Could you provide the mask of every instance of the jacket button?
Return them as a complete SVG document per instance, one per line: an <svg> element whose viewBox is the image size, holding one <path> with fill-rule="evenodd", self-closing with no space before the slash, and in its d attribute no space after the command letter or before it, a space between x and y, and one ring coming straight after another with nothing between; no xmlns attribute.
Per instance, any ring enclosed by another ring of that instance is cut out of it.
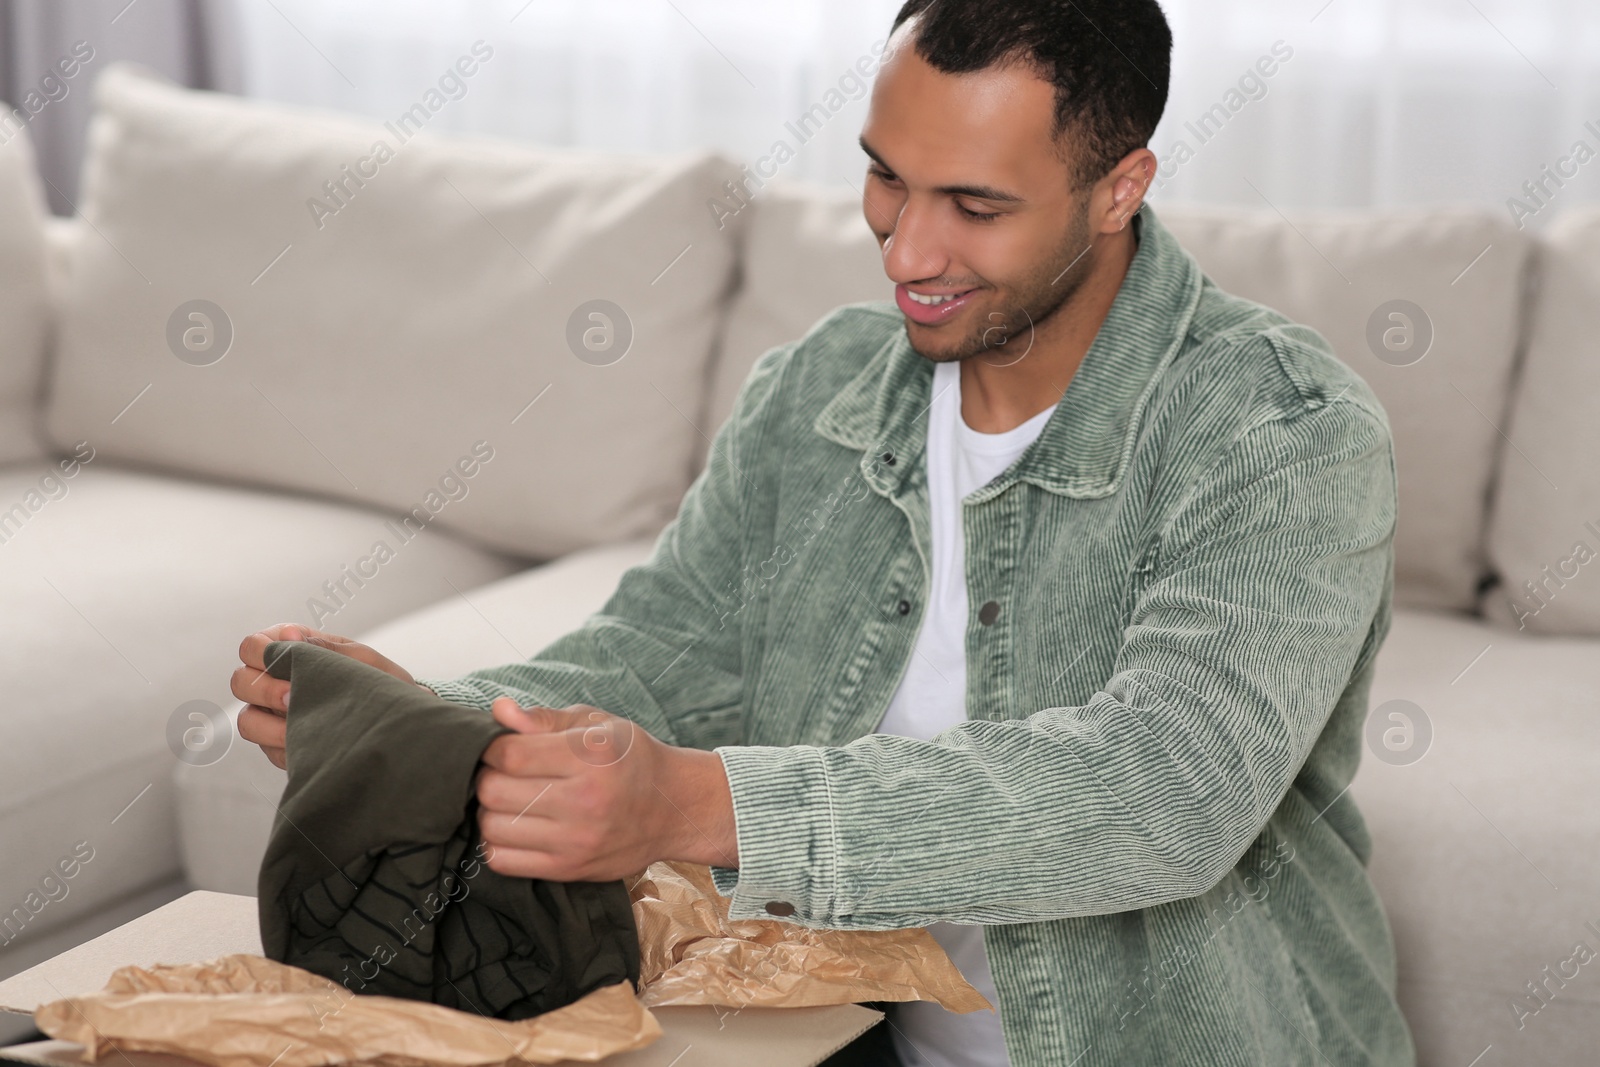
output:
<svg viewBox="0 0 1600 1067"><path fill-rule="evenodd" d="M989 601L982 605L978 614L979 621L985 626L993 624L996 620L1000 612L1000 605L994 601Z"/></svg>
<svg viewBox="0 0 1600 1067"><path fill-rule="evenodd" d="M765 910L771 915L783 917L792 916L795 912L795 908L793 904L785 901L770 901L765 904Z"/></svg>
<svg viewBox="0 0 1600 1067"><path fill-rule="evenodd" d="M896 462L895 454L891 451L885 451L881 457L886 464L893 466Z"/></svg>
<svg viewBox="0 0 1600 1067"><path fill-rule="evenodd" d="M897 607L898 613L903 616L909 614L912 606L908 600L903 599L898 602Z"/></svg>

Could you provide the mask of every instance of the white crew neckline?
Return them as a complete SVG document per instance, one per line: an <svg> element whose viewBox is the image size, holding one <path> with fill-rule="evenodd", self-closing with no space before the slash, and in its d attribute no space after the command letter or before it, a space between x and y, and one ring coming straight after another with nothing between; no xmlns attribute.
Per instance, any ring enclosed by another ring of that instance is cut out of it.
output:
<svg viewBox="0 0 1600 1067"><path fill-rule="evenodd" d="M1012 429L996 433L979 432L967 424L961 414L960 403L961 397L959 360L940 364L936 368L934 387L936 396L946 386L953 392L949 402L955 405L955 427L963 448L970 452L993 455L1017 451L1020 443L1029 443L1038 436L1044 423L1048 421L1059 404L1053 404Z"/></svg>

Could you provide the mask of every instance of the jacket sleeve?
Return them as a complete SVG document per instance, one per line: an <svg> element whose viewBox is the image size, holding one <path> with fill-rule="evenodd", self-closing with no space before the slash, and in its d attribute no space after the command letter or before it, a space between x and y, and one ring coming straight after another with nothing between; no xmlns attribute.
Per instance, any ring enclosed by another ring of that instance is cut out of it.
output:
<svg viewBox="0 0 1600 1067"><path fill-rule="evenodd" d="M718 747L733 790L740 869L712 868L719 889L732 897L730 918L763 917L771 900L793 905L790 921L833 928L892 928L937 922L1016 923L1140 909L1209 891L1235 865L1283 799L1362 657L1371 658L1387 627L1396 487L1392 442L1382 410L1338 400L1256 424L1240 434L1163 522L1153 570L1133 604L1111 678L1083 706L1053 707L1010 721L967 720L928 740L872 733L840 747Z"/></svg>
<svg viewBox="0 0 1600 1067"><path fill-rule="evenodd" d="M755 463L777 402L776 383L793 342L764 352L741 388L732 414L713 438L705 466L689 488L673 521L659 534L649 559L626 570L606 603L579 628L556 639L526 661L480 669L454 679L418 678L445 699L487 711L495 697L511 696L523 706L588 704L631 720L668 743L706 748L743 739L740 615L748 495L763 476Z"/></svg>

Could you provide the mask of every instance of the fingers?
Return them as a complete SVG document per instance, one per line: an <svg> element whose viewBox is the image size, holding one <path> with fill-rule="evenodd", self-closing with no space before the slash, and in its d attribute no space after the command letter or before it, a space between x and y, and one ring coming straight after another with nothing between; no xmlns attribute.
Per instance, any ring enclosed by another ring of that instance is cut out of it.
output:
<svg viewBox="0 0 1600 1067"><path fill-rule="evenodd" d="M409 674L369 646L346 637L292 624L285 629L291 632L297 631L301 633L300 640L334 651L363 663L383 670L409 682L413 680Z"/></svg>
<svg viewBox="0 0 1600 1067"><path fill-rule="evenodd" d="M283 717L257 705L247 705L239 714L236 726L241 737L266 749L283 749L286 745L286 721Z"/></svg>
<svg viewBox="0 0 1600 1067"><path fill-rule="evenodd" d="M509 697L498 697L491 703L491 711L496 721L520 733L527 734L547 733L590 724L590 717L597 718L606 714L596 709L579 706L561 709L540 706L520 707L514 699Z"/></svg>
<svg viewBox="0 0 1600 1067"><path fill-rule="evenodd" d="M271 626L246 636L241 642L238 653L241 663L259 670L265 670L264 651L267 645L278 640L303 640L305 628L292 624L285 623Z"/></svg>
<svg viewBox="0 0 1600 1067"><path fill-rule="evenodd" d="M290 682L268 674L264 650L275 641L304 641L335 651L382 670L409 683L415 681L409 673L367 646L340 635L323 632L298 623L279 623L246 636L239 646L240 667L235 669L230 678L230 691L246 705L238 718L238 729L241 736L259 745L276 766L286 770L284 718L290 703Z"/></svg>
<svg viewBox="0 0 1600 1067"><path fill-rule="evenodd" d="M663 763L662 747L629 720L587 705L520 708L512 698L499 698L490 704L496 722L512 731L495 737L484 749L473 790L478 802L475 816L483 842L495 849L486 859L491 868L507 875L572 881L603 880L643 869L665 841L653 771ZM624 766L618 766L635 748L642 753Z"/></svg>
<svg viewBox="0 0 1600 1067"><path fill-rule="evenodd" d="M617 763L632 750L635 739L635 725L632 721L588 705L573 705L560 709L541 706L522 708L510 697L499 697L492 702L491 710L496 721L524 736L560 735L566 755L589 767L606 767ZM526 759L541 754L550 756L555 762L533 764L525 771L494 763L498 768L516 773L552 774L575 773L577 769L570 761L562 762L562 750L557 747L532 748L519 752L518 747L503 743L496 752L496 760Z"/></svg>
<svg viewBox="0 0 1600 1067"><path fill-rule="evenodd" d="M565 730L551 732L506 734L494 738L484 750L481 760L486 767L516 778L564 778L579 773L583 768L574 751L576 741Z"/></svg>
<svg viewBox="0 0 1600 1067"><path fill-rule="evenodd" d="M303 641L331 650L383 671L408 683L414 683L415 679L409 672L368 646L344 636L316 630L310 627L293 623L280 623L249 635L242 640L239 650L240 661L246 666L265 671L267 666L264 662L264 651L269 644L277 640Z"/></svg>
<svg viewBox="0 0 1600 1067"><path fill-rule="evenodd" d="M230 678L230 690L234 696L248 705L256 705L279 714L285 714L288 706L290 683L286 680L276 678L252 667L242 666L235 669Z"/></svg>
<svg viewBox="0 0 1600 1067"><path fill-rule="evenodd" d="M277 640L302 640L336 649L341 645L355 644L349 638L326 633L298 623L279 623L248 635L243 639L239 648L239 659L245 664L261 670L265 669L263 654L267 645Z"/></svg>
<svg viewBox="0 0 1600 1067"><path fill-rule="evenodd" d="M544 816L552 813L549 797L550 790L563 779L555 777L532 777L509 774L484 766L477 773L474 794L483 809L519 817L536 812ZM542 801L545 807L538 807Z"/></svg>
<svg viewBox="0 0 1600 1067"><path fill-rule="evenodd" d="M565 881L584 880L596 862L604 863L609 854L603 836L596 830L530 814L522 816L479 810L478 819L481 839L492 849L487 857L488 866L500 873L520 877L537 877Z"/></svg>
<svg viewBox="0 0 1600 1067"><path fill-rule="evenodd" d="M495 845L484 862L492 869L503 876L567 882L586 880L580 876L584 872L568 861L549 853Z"/></svg>
<svg viewBox="0 0 1600 1067"><path fill-rule="evenodd" d="M513 698L501 697L492 701L491 706L492 715L496 722L520 733L532 733L539 730L538 724L531 714L520 707Z"/></svg>
<svg viewBox="0 0 1600 1067"><path fill-rule="evenodd" d="M527 813L512 813L491 811L479 808L478 821L483 838L499 847L527 848L550 852L570 850L575 843L572 827L563 825L557 820L536 813L543 799L533 801Z"/></svg>

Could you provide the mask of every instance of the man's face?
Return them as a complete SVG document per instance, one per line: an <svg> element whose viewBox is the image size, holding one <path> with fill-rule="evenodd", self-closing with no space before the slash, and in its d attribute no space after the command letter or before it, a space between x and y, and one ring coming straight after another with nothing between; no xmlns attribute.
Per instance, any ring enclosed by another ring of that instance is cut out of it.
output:
<svg viewBox="0 0 1600 1067"><path fill-rule="evenodd" d="M1032 330L1054 314L1091 271L1097 256L1089 250L1088 189L1074 191L1070 166L1062 160L1052 134L1054 87L1030 69L1015 64L961 75L940 73L919 57L909 43L909 22L893 36L876 80L861 140L873 160L866 178L863 211L882 247L886 272L893 282L913 349L935 362L965 359L988 351L990 362L1011 362L1032 344ZM934 306L917 300L952 295L956 298Z"/></svg>

